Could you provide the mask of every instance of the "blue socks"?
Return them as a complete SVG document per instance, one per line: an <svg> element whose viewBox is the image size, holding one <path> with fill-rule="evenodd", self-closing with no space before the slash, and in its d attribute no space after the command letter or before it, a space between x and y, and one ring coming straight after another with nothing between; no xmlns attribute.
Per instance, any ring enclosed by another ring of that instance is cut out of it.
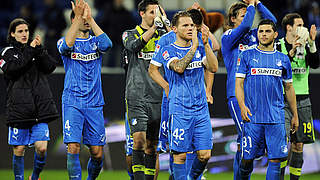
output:
<svg viewBox="0 0 320 180"><path fill-rule="evenodd" d="M103 161L102 160L98 160L90 158L88 162L87 168L88 172L88 176L87 180L95 180L98 176L101 170L103 165Z"/></svg>
<svg viewBox="0 0 320 180"><path fill-rule="evenodd" d="M239 167L240 169L241 157L241 152L237 151L234 159L233 168L234 180L240 180L240 171Z"/></svg>
<svg viewBox="0 0 320 180"><path fill-rule="evenodd" d="M189 176L193 179L197 179L203 172L205 168L207 163L205 162L206 163L201 162L197 157L195 158L194 158L191 170L190 171L188 174L188 176Z"/></svg>
<svg viewBox="0 0 320 180"><path fill-rule="evenodd" d="M173 163L173 171L174 179L177 180L185 180L186 178L186 171L185 164L177 164Z"/></svg>
<svg viewBox="0 0 320 180"><path fill-rule="evenodd" d="M79 154L75 154L67 153L67 167L69 176L69 180L81 180L81 167L79 158Z"/></svg>
<svg viewBox="0 0 320 180"><path fill-rule="evenodd" d="M266 177L266 180L279 180L280 178L280 162L276 163L277 162L270 162L269 160L268 165Z"/></svg>
<svg viewBox="0 0 320 180"><path fill-rule="evenodd" d="M127 171L127 172L130 178L130 180L134 180L133 173L128 170Z"/></svg>
<svg viewBox="0 0 320 180"><path fill-rule="evenodd" d="M15 179L16 180L24 180L24 156L17 156L13 155L13 159L12 164L13 162L13 168Z"/></svg>
<svg viewBox="0 0 320 180"><path fill-rule="evenodd" d="M47 154L45 153L44 157L39 156L35 151L34 158L34 164L33 171L32 175L31 180L38 180L40 174L43 169L44 166L46 162L46 156Z"/></svg>

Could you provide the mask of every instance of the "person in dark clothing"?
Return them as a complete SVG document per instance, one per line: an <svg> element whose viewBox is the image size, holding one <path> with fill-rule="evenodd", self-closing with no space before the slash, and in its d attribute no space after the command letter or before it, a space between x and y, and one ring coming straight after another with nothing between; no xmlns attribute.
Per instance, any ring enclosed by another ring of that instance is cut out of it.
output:
<svg viewBox="0 0 320 180"><path fill-rule="evenodd" d="M14 175L16 180L24 179L24 154L26 145L34 145L35 149L34 162L34 167L32 175L28 179L37 180L46 162L46 156L47 146L49 139L49 133L48 122L58 119L59 115L46 76L54 71L56 66L54 60L41 45L41 40L39 35L33 41L29 40L29 25L24 19L18 18L10 22L7 39L9 46L4 48L0 53L0 69L4 72L4 77L7 87L7 101L6 106L7 124L9 127L8 143L13 146L13 167Z"/></svg>

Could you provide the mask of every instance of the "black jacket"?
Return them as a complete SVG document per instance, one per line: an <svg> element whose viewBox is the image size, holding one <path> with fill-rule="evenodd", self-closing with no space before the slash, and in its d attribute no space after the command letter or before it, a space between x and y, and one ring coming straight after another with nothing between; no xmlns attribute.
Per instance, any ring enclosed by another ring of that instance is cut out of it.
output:
<svg viewBox="0 0 320 180"><path fill-rule="evenodd" d="M4 77L7 87L7 101L6 105L7 125L16 128L29 128L33 125L40 122L49 122L58 118L59 116L49 85L46 75L52 73L55 69L55 62L53 58L49 56L46 50L39 46L34 48L28 45L24 46L20 43L14 41L10 46L3 49L0 55L0 67L4 73Z"/></svg>

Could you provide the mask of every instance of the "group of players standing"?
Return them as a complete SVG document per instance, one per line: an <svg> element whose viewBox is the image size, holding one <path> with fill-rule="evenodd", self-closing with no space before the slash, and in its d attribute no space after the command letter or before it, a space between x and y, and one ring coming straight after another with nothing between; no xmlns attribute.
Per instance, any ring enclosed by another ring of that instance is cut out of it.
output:
<svg viewBox="0 0 320 180"><path fill-rule="evenodd" d="M208 102L212 102L213 73L218 70L218 61L213 51L219 49L219 45L207 26L203 22L197 5L192 9L177 12L170 23L166 17L165 12L156 0L142 0L137 7L142 20L136 28L124 32L122 38L125 49L124 54L126 73L126 90L127 160L131 179L157 179L157 151L170 149L170 169L175 180L200 179L210 157L213 143L212 130L208 106ZM303 162L303 144L314 142L311 108L308 86L309 68L318 68L320 59L315 45L316 29L313 24L309 32L303 25L303 21L299 14L293 13L285 16L282 23L286 36L275 43L278 34L275 26L276 20L269 10L258 0L246 0L231 5L226 20L226 30L221 39L221 50L228 74L227 81L227 94L229 111L236 124L238 135L238 149L234 161L234 179L249 179L253 168L253 160L266 153L269 160L266 179L283 179L288 155L287 137L291 137L291 153L289 157L290 179L299 179ZM88 179L96 179L100 172L103 164L103 147L106 141L102 108L104 104L101 83L101 55L113 46L111 41L95 22L91 14L91 9L85 1L77 0L72 6L71 25L65 37L58 41L57 46L62 58L66 74L62 99L63 142L67 145L67 166L69 178L75 180L81 179L81 169L79 157L81 141L88 146L91 157L88 163ZM34 144L36 149L33 174L28 179L37 180L45 162L49 134L48 123L59 116L52 97L46 76L55 69L54 61L41 46L41 39L37 36L30 44L28 23L22 19L15 19L9 26L8 37L9 47L2 49L0 63L7 85L7 110L9 130L9 144L13 146L13 167L15 179L24 179L24 151L26 145ZM256 9L260 12L263 18L256 29L251 29ZM94 36L90 35L89 30L93 31ZM285 91L286 98L282 97Z"/></svg>

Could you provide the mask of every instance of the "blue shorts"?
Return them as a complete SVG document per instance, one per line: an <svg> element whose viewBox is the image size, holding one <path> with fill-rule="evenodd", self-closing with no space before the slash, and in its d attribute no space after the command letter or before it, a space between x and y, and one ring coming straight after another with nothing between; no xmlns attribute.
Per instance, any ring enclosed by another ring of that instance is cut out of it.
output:
<svg viewBox="0 0 320 180"><path fill-rule="evenodd" d="M237 101L236 97L232 97L228 99L228 108L231 116L235 123L235 125L237 129L238 136L237 139L237 143L239 144L241 143L242 129L243 125L243 121L241 117L241 111Z"/></svg>
<svg viewBox="0 0 320 180"><path fill-rule="evenodd" d="M75 107L62 104L62 109L63 133L64 143L66 144L74 142L75 143L81 143L81 139L83 135L83 144L87 145L96 146L101 146L105 145L106 141L106 136L104 124L103 110L102 106L98 107L80 108Z"/></svg>
<svg viewBox="0 0 320 180"><path fill-rule="evenodd" d="M27 129L20 129L9 127L8 140L8 144L11 145L29 145L33 144L37 141L48 141L50 140L49 135L49 131L48 124L46 123L40 123L33 125L31 128Z"/></svg>
<svg viewBox="0 0 320 180"><path fill-rule="evenodd" d="M287 157L288 153L288 150L286 138L285 124L262 124L248 123L244 123L243 130L242 146L243 150L243 158L247 160L257 158L255 157L259 156L262 150L266 150L268 159L277 159Z"/></svg>
<svg viewBox="0 0 320 180"><path fill-rule="evenodd" d="M167 150L168 137L169 119L169 104L166 96L164 95L163 99L162 97L161 114L161 118L159 134L159 141L157 149L157 152L163 151L161 152L166 152Z"/></svg>
<svg viewBox="0 0 320 180"><path fill-rule="evenodd" d="M212 130L209 113L210 112L206 111L198 115L190 116L180 115L174 114L176 115L170 115L169 134L169 146L171 151L182 152L187 152L203 150L212 150L213 141Z"/></svg>
<svg viewBox="0 0 320 180"><path fill-rule="evenodd" d="M127 156L131 156L132 154L133 142L133 138L131 134L130 127L127 116L127 113L125 113L125 122L126 138L126 146L125 144L126 154Z"/></svg>

